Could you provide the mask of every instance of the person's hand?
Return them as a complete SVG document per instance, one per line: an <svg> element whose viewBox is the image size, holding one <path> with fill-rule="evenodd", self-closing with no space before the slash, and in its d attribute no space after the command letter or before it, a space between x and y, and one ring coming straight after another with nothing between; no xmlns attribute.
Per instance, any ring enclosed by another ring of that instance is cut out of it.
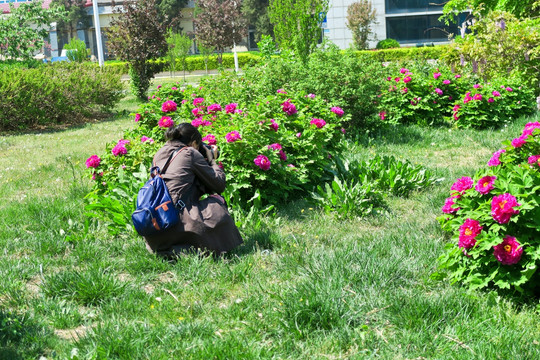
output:
<svg viewBox="0 0 540 360"><path fill-rule="evenodd" d="M212 152L213 158L213 159L217 159L218 157L219 151L217 146L215 145L211 145Z"/></svg>
<svg viewBox="0 0 540 360"><path fill-rule="evenodd" d="M206 157L209 163L211 163L213 161L214 157L214 153L212 148L208 146L203 146L204 149L206 153Z"/></svg>

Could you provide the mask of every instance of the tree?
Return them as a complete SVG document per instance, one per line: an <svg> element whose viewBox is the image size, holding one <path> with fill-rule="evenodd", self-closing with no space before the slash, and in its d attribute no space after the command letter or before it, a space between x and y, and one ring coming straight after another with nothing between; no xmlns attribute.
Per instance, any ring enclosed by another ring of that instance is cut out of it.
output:
<svg viewBox="0 0 540 360"><path fill-rule="evenodd" d="M247 21L248 25L255 27L255 42L259 42L262 35L268 35L273 36L273 27L270 21L268 13L269 0L244 0L242 4L242 13Z"/></svg>
<svg viewBox="0 0 540 360"><path fill-rule="evenodd" d="M309 55L316 47L321 37L321 25L328 8L329 0L270 0L269 13L270 20L274 25L274 33L280 48L293 50L302 61L306 62Z"/></svg>
<svg viewBox="0 0 540 360"><path fill-rule="evenodd" d="M59 6L63 6L67 13L67 17L63 18L56 19L57 25L56 27L58 32L67 32L69 40L71 38L73 31L77 29L78 23L82 23L85 28L89 26L91 22L91 16L87 14L86 0L53 0L52 3Z"/></svg>
<svg viewBox="0 0 540 360"><path fill-rule="evenodd" d="M240 10L242 4L241 0L198 0L196 4L194 24L196 40L206 47L214 47L218 54L218 63L222 64L222 54L225 48L229 48L242 41L247 31L246 21L242 16Z"/></svg>
<svg viewBox="0 0 540 360"><path fill-rule="evenodd" d="M214 49L212 46L206 47L202 45L200 45L199 48L200 53L203 57L203 60L205 64L206 75L208 75L208 63L210 56L214 53Z"/></svg>
<svg viewBox="0 0 540 360"><path fill-rule="evenodd" d="M172 28L175 32L180 32L181 30L179 23L181 16L181 11L187 4L188 0L156 0L158 11L160 21L165 22L166 28Z"/></svg>
<svg viewBox="0 0 540 360"><path fill-rule="evenodd" d="M485 15L490 11L497 10L509 12L518 18L533 17L540 16L540 0L450 0L444 5L442 19L448 24L449 22L457 20L457 15L467 10Z"/></svg>
<svg viewBox="0 0 540 360"><path fill-rule="evenodd" d="M359 50L368 48L368 40L372 32L371 26L374 22L376 17L376 10L373 9L371 1L364 0L360 0L349 5L347 9L347 27L351 30L355 47Z"/></svg>
<svg viewBox="0 0 540 360"><path fill-rule="evenodd" d="M176 59L180 59L182 67L184 74L184 83L185 81L186 59L193 42L188 36L180 34L175 33L169 28L169 33L166 40L169 47L168 56L169 54L171 72L175 72L176 68Z"/></svg>
<svg viewBox="0 0 540 360"><path fill-rule="evenodd" d="M150 81L159 70L154 64L149 63L149 60L155 59L160 57L167 53L167 48L165 24L159 21L156 4L156 0L141 0L137 1L127 1L124 3L123 10L119 10L119 16L111 22L111 26L108 31L110 51L121 59L129 63L132 82L137 89L136 94L141 100L146 100L146 93L150 85Z"/></svg>
<svg viewBox="0 0 540 360"><path fill-rule="evenodd" d="M48 9L43 9L41 0L36 2L22 3L17 8L10 2L10 15L4 17L0 22L0 54L6 58L21 59L26 60L32 58L33 55L43 47L44 43L44 38L47 38L51 23L58 19L65 19L66 13L62 6L53 6Z"/></svg>

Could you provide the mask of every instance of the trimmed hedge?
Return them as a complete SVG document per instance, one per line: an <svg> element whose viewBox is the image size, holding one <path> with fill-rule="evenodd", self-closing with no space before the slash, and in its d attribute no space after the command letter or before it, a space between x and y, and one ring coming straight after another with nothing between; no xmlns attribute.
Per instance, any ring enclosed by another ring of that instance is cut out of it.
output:
<svg viewBox="0 0 540 360"><path fill-rule="evenodd" d="M14 67L0 71L0 130L19 130L31 127L46 126L79 120L91 115L98 111L105 111L116 105L123 95L123 86L120 80L120 75L113 73L107 69L102 69L82 63L77 63L59 62L61 63L46 64L33 69L26 69Z"/></svg>
<svg viewBox="0 0 540 360"><path fill-rule="evenodd" d="M450 49L445 45L438 45L440 46L428 47L394 48L392 49L356 51L357 55L369 61L379 62L400 61L410 61L432 59L438 59ZM238 53L238 57L239 67L251 66L255 65L261 61L261 55L250 53ZM186 58L186 71L205 70L204 58L199 55L193 55ZM116 74L128 74L128 63L120 61L113 61L107 62L104 65ZM223 55L222 67L226 68L234 68L234 56L230 52ZM169 61L166 59L160 59L155 61L159 71L169 71ZM218 69L217 56L213 54L208 61L208 70L214 69ZM182 71L182 63L177 59L176 71Z"/></svg>

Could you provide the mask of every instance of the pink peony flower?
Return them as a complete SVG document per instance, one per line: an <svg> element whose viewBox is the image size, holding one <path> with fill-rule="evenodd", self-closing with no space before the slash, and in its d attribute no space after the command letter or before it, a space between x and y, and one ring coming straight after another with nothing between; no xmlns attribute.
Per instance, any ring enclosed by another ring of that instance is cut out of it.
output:
<svg viewBox="0 0 540 360"><path fill-rule="evenodd" d="M401 93L406 94L408 92L408 88L403 88L401 91Z"/></svg>
<svg viewBox="0 0 540 360"><path fill-rule="evenodd" d="M473 98L467 95L466 95L463 101L463 103L467 103L471 101L472 99L473 101Z"/></svg>
<svg viewBox="0 0 540 360"><path fill-rule="evenodd" d="M451 81L447 79L445 79L444 81L443 79L443 84L447 85L451 83Z"/></svg>
<svg viewBox="0 0 540 360"><path fill-rule="evenodd" d="M118 156L127 154L127 150L125 146L125 143L119 143L113 147L112 151L111 151L114 156Z"/></svg>
<svg viewBox="0 0 540 360"><path fill-rule="evenodd" d="M231 103L225 106L225 112L228 114L234 113L237 108L238 104L236 103Z"/></svg>
<svg viewBox="0 0 540 360"><path fill-rule="evenodd" d="M282 146L278 143L273 143L275 144L268 145L268 149L275 150L281 150L282 148Z"/></svg>
<svg viewBox="0 0 540 360"><path fill-rule="evenodd" d="M137 113L135 116L135 122L139 122L141 119L141 114Z"/></svg>
<svg viewBox="0 0 540 360"><path fill-rule="evenodd" d="M483 228L477 220L470 219L466 219L464 223L460 226L459 230L459 234L458 247L465 249L469 249L473 247L476 243L476 237L479 235Z"/></svg>
<svg viewBox="0 0 540 360"><path fill-rule="evenodd" d="M499 91L494 90L493 92L492 90L492 95L495 97L500 97L501 95Z"/></svg>
<svg viewBox="0 0 540 360"><path fill-rule="evenodd" d="M478 93L473 96L473 100L482 100L482 94Z"/></svg>
<svg viewBox="0 0 540 360"><path fill-rule="evenodd" d="M452 214L457 212L457 211L461 209L458 207L453 207L455 204L455 199L459 198L459 196L450 196L452 197L446 199L444 204L442 208L442 212L448 214Z"/></svg>
<svg viewBox="0 0 540 360"><path fill-rule="evenodd" d="M202 118L200 117L197 118L191 121L192 126L197 127L201 126L203 122Z"/></svg>
<svg viewBox="0 0 540 360"><path fill-rule="evenodd" d="M481 85L479 84L475 84L474 83L473 88L477 89L481 87Z"/></svg>
<svg viewBox="0 0 540 360"><path fill-rule="evenodd" d="M159 89L163 86L161 85L159 85L158 84L157 89Z"/></svg>
<svg viewBox="0 0 540 360"><path fill-rule="evenodd" d="M530 122L526 124L523 131L522 136L525 136L532 135L532 134L536 129L540 129L540 122Z"/></svg>
<svg viewBox="0 0 540 360"><path fill-rule="evenodd" d="M99 167L101 160L97 155L91 155L86 161L86 167L89 168L95 168Z"/></svg>
<svg viewBox="0 0 540 360"><path fill-rule="evenodd" d="M288 115L293 115L297 113L297 110L294 104L293 104L288 100L281 104L282 106L282 110Z"/></svg>
<svg viewBox="0 0 540 360"><path fill-rule="evenodd" d="M283 89L278 89L277 92L279 94L287 94L287 92Z"/></svg>
<svg viewBox="0 0 540 360"><path fill-rule="evenodd" d="M379 116L381 120L385 120L387 113L384 111L380 112L379 111Z"/></svg>
<svg viewBox="0 0 540 360"><path fill-rule="evenodd" d="M172 112L177 110L177 105L174 101L170 100L168 100L163 103L161 108L163 112Z"/></svg>
<svg viewBox="0 0 540 360"><path fill-rule="evenodd" d="M524 145L526 142L528 136L527 135L523 135L519 137L514 139L511 141L511 145L515 148L518 148Z"/></svg>
<svg viewBox="0 0 540 360"><path fill-rule="evenodd" d="M480 179L475 187L475 188L478 192L482 194L486 194L490 192L494 187L494 183L496 179L496 176L485 176Z"/></svg>
<svg viewBox="0 0 540 360"><path fill-rule="evenodd" d="M334 113L339 117L342 117L344 115L344 111L339 107L332 107L331 110Z"/></svg>
<svg viewBox="0 0 540 360"><path fill-rule="evenodd" d="M238 131L233 131L226 134L226 141L229 143L235 142L242 139Z"/></svg>
<svg viewBox="0 0 540 360"><path fill-rule="evenodd" d="M402 79L400 77L396 77L394 80L397 82L398 82Z"/></svg>
<svg viewBox="0 0 540 360"><path fill-rule="evenodd" d="M528 158L528 162L531 166L532 165L538 164L536 165L540 166L540 155L533 155L535 156L531 156Z"/></svg>
<svg viewBox="0 0 540 360"><path fill-rule="evenodd" d="M454 113L455 112L459 111L460 107L461 106L456 104L453 108Z"/></svg>
<svg viewBox="0 0 540 360"><path fill-rule="evenodd" d="M276 132L277 132L279 128L279 124L273 119L271 119L271 124L269 125L270 129L271 129Z"/></svg>
<svg viewBox="0 0 540 360"><path fill-rule="evenodd" d="M503 265L512 265L517 263L520 261L523 251L521 244L517 242L516 238L508 235L506 235L503 240L501 244L494 246L494 255L497 260Z"/></svg>
<svg viewBox="0 0 540 360"><path fill-rule="evenodd" d="M254 160L255 165L256 165L265 171L269 170L271 166L271 162L270 161L266 156L262 155L258 155Z"/></svg>
<svg viewBox="0 0 540 360"><path fill-rule="evenodd" d="M202 141L206 142L210 145L216 145L217 143L216 137L215 136L211 134L208 134L202 138Z"/></svg>
<svg viewBox="0 0 540 360"><path fill-rule="evenodd" d="M407 76L403 78L403 82L405 83L409 83L411 80L412 82L412 78L409 76Z"/></svg>
<svg viewBox="0 0 540 360"><path fill-rule="evenodd" d="M184 98L181 102L182 105L187 103L187 100L185 99Z"/></svg>
<svg viewBox="0 0 540 360"><path fill-rule="evenodd" d="M466 176L460 178L451 186L451 190L456 191L460 194L473 187L474 183L472 179L473 178L467 177Z"/></svg>
<svg viewBox="0 0 540 360"><path fill-rule="evenodd" d="M192 109L192 111L191 111L194 116L197 117L203 116L204 112L205 111L201 108L197 107L197 108Z"/></svg>
<svg viewBox="0 0 540 360"><path fill-rule="evenodd" d="M224 166L222 162L220 160L218 163L219 168L223 170L224 168Z"/></svg>
<svg viewBox="0 0 540 360"><path fill-rule="evenodd" d="M178 90L178 88L173 86L172 88L171 86L171 90Z"/></svg>
<svg viewBox="0 0 540 360"><path fill-rule="evenodd" d="M209 113L214 113L220 111L222 111L222 108L220 104L212 104L207 107L208 114Z"/></svg>
<svg viewBox="0 0 540 360"><path fill-rule="evenodd" d="M345 128L341 128L341 130L340 131L344 134L346 134L346 129Z"/></svg>
<svg viewBox="0 0 540 360"><path fill-rule="evenodd" d="M442 74L439 72L437 72L433 74L434 79L437 80Z"/></svg>
<svg viewBox="0 0 540 360"><path fill-rule="evenodd" d="M511 92L514 90L510 87L506 87L506 91Z"/></svg>
<svg viewBox="0 0 540 360"><path fill-rule="evenodd" d="M201 120L201 121L200 125L203 126L210 126L213 124L210 121L206 120Z"/></svg>
<svg viewBox="0 0 540 360"><path fill-rule="evenodd" d="M287 160L287 156L283 150L279 150L278 156L279 154L279 156L282 161L286 161Z"/></svg>
<svg viewBox="0 0 540 360"><path fill-rule="evenodd" d="M515 210L514 207L522 206L517 201L515 197L508 193L506 193L493 197L491 204L491 211L493 219L499 223L504 224L508 223L512 215L518 214L520 210Z"/></svg>
<svg viewBox="0 0 540 360"><path fill-rule="evenodd" d="M443 95L443 91L439 88L437 88L433 91L439 95Z"/></svg>
<svg viewBox="0 0 540 360"><path fill-rule="evenodd" d="M461 75L457 74L454 76L457 80L457 78L461 78Z"/></svg>
<svg viewBox="0 0 540 360"><path fill-rule="evenodd" d="M489 102L487 103L493 103L494 102L494 98L490 97L490 99L489 97L487 101Z"/></svg>
<svg viewBox="0 0 540 360"><path fill-rule="evenodd" d="M155 143L154 142L154 139L146 136L142 136L141 139L141 143L143 143L147 142L151 144Z"/></svg>
<svg viewBox="0 0 540 360"><path fill-rule="evenodd" d="M317 96L316 95L311 93L305 96L312 99L313 99Z"/></svg>
<svg viewBox="0 0 540 360"><path fill-rule="evenodd" d="M501 149L493 153L493 154L491 158L488 162L487 165L492 167L493 166L497 166L501 164L500 160L499 159L501 154L507 151L505 149Z"/></svg>
<svg viewBox="0 0 540 360"><path fill-rule="evenodd" d="M166 116L162 116L158 123L158 126L162 128L169 128L175 125L173 121L170 117Z"/></svg>
<svg viewBox="0 0 540 360"><path fill-rule="evenodd" d="M296 135L297 138L300 138L302 134L301 132L298 132Z"/></svg>
<svg viewBox="0 0 540 360"><path fill-rule="evenodd" d="M310 122L311 125L315 125L319 129L324 127L326 124L326 123L323 119L313 118Z"/></svg>
<svg viewBox="0 0 540 360"><path fill-rule="evenodd" d="M197 107L198 105L203 103L205 99L203 98L195 98L193 101L193 105Z"/></svg>
<svg viewBox="0 0 540 360"><path fill-rule="evenodd" d="M401 74L405 74L405 73L409 72L409 70L405 68L401 68L400 71Z"/></svg>

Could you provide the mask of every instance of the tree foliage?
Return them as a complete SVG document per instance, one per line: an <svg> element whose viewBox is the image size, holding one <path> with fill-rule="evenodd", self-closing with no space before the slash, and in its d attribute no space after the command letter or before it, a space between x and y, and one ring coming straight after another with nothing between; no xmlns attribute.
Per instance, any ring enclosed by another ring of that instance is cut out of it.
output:
<svg viewBox="0 0 540 360"><path fill-rule="evenodd" d="M269 13L270 20L274 25L274 33L277 41L281 49L286 49L293 50L300 59L305 62L310 54L316 47L321 37L321 25L329 6L329 0L270 0Z"/></svg>
<svg viewBox="0 0 540 360"><path fill-rule="evenodd" d="M124 3L123 10L119 10L118 17L112 21L108 34L110 40L109 45L110 51L116 56L130 64L130 74L133 74L132 78L137 84L137 96L142 100L146 100L146 93L150 85L150 81L158 71L157 67L149 63L149 60L159 58L167 53L167 43L165 37L166 33L165 24L159 20L157 11L156 0L141 0L137 1L128 1Z"/></svg>
<svg viewBox="0 0 540 360"><path fill-rule="evenodd" d="M176 62L178 58L181 63L184 74L184 80L185 82L186 59L189 52L193 43L192 39L185 35L174 33L170 28L166 40L169 47L168 54L170 62L170 67L171 73L176 72Z"/></svg>
<svg viewBox="0 0 540 360"><path fill-rule="evenodd" d="M540 16L540 0L449 0L445 5L443 9L443 18L447 24L451 21L456 21L458 14L467 10L485 15L490 11L496 10L508 12L519 18L532 17Z"/></svg>
<svg viewBox="0 0 540 360"><path fill-rule="evenodd" d="M182 31L179 25L181 17L181 11L187 4L188 0L156 0L158 11L160 21L165 22L165 24L168 28L172 28L174 31L178 32Z"/></svg>
<svg viewBox="0 0 540 360"><path fill-rule="evenodd" d="M244 0L242 6L242 12L247 21L248 25L255 27L255 42L259 42L262 35L268 35L273 36L273 27L270 22L269 13L268 15L269 0Z"/></svg>
<svg viewBox="0 0 540 360"><path fill-rule="evenodd" d="M351 30L355 47L359 50L362 50L368 48L368 42L369 38L372 33L371 25L374 23L376 15L376 11L372 6L371 1L364 0L360 0L349 5L347 9L347 27Z"/></svg>
<svg viewBox="0 0 540 360"><path fill-rule="evenodd" d="M58 19L65 19L66 13L62 6L52 6L48 9L43 9L41 0L36 2L23 3L16 7L10 2L10 15L3 18L0 22L0 54L6 58L21 59L25 60L30 58L44 46L44 38L47 38L50 28L50 24Z"/></svg>
<svg viewBox="0 0 540 360"><path fill-rule="evenodd" d="M63 6L67 13L66 17L62 18L56 19L57 25L57 31L62 32L68 32L70 37L74 29L76 29L80 21L85 28L89 26L91 22L91 16L87 14L86 7L86 0L53 0L52 3L59 6Z"/></svg>
<svg viewBox="0 0 540 360"><path fill-rule="evenodd" d="M195 17L194 21L195 35L198 42L205 47L213 47L218 53L218 61L221 65L223 51L227 48L233 47L234 43L238 43L242 41L247 32L246 20L241 14L242 0L198 0L196 3Z"/></svg>

